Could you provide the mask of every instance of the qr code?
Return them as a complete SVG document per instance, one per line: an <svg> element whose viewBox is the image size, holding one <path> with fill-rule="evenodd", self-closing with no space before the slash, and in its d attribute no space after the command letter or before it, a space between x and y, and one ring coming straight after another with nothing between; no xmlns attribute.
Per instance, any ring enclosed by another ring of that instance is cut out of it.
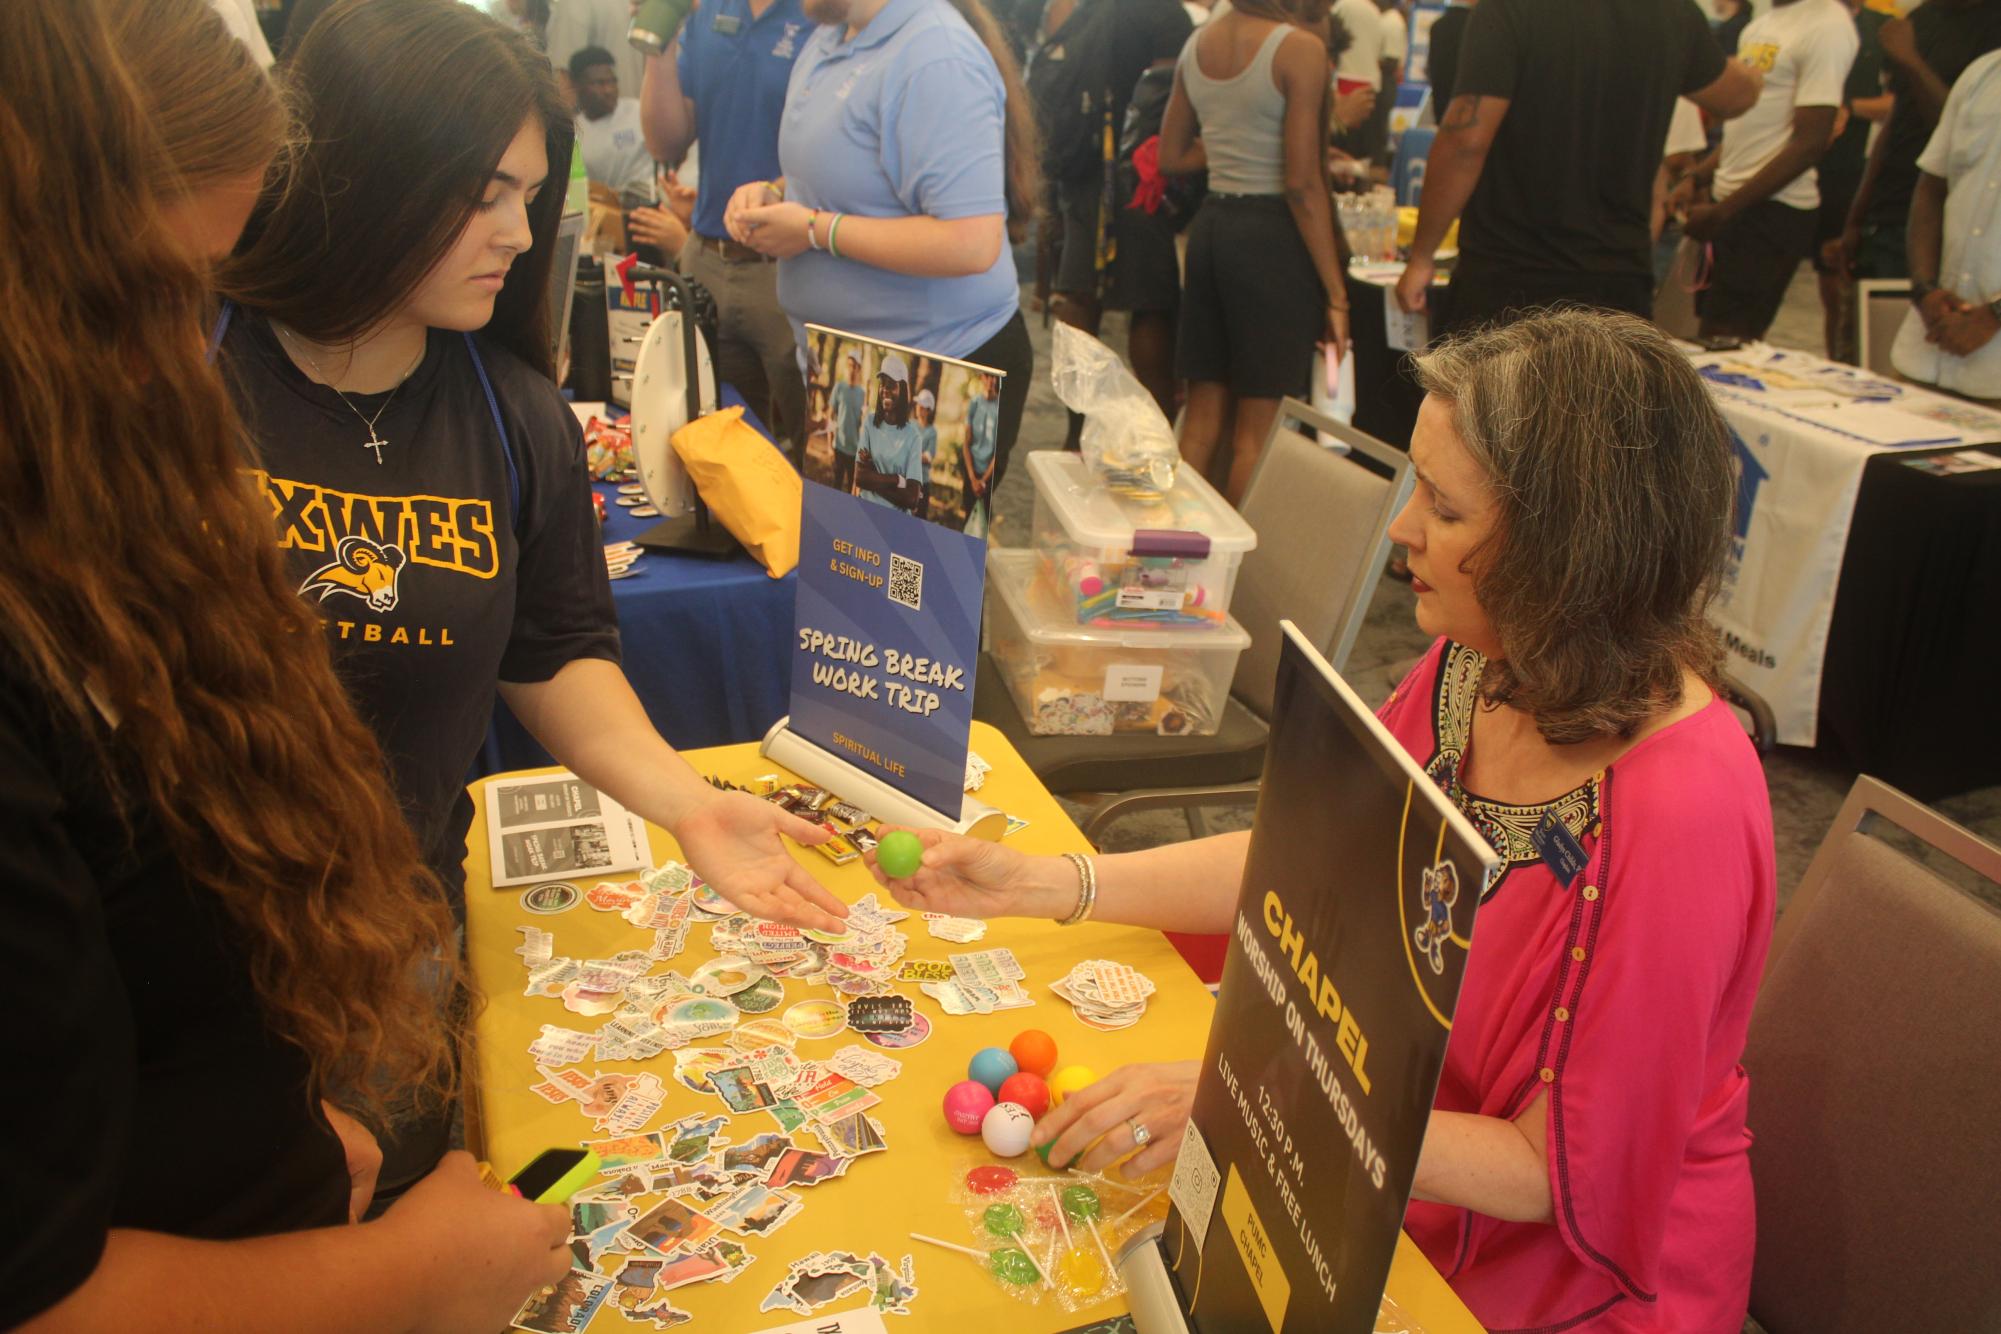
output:
<svg viewBox="0 0 2001 1334"><path fill-rule="evenodd" d="M890 557L887 591L888 599L914 611L920 611L924 568L920 562L892 553Z"/></svg>

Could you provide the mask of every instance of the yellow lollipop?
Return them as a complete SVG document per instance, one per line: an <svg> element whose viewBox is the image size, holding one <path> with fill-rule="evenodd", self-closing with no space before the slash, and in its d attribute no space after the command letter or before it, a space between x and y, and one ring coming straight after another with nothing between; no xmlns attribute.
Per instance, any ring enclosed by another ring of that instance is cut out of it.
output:
<svg viewBox="0 0 2001 1334"><path fill-rule="evenodd" d="M1058 1277L1067 1292L1078 1299L1094 1297L1105 1288L1106 1274L1101 1260L1094 1250L1072 1245L1066 1251L1057 1264Z"/></svg>

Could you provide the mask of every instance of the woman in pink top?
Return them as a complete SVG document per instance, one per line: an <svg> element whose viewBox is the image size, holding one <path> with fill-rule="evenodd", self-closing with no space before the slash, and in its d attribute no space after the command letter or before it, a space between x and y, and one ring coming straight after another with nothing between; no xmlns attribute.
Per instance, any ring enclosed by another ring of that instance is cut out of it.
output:
<svg viewBox="0 0 2001 1334"><path fill-rule="evenodd" d="M1427 395L1410 447L1419 482L1390 534L1409 548L1419 623L1439 639L1380 710L1381 719L1493 844L1507 868L1484 898L1405 1228L1490 1331L1661 1331L1737 1334L1746 1312L1754 1236L1744 1073L1738 1064L1775 914L1775 878L1768 800L1757 756L1716 691L1721 651L1703 617L1728 549L1735 484L1727 431L1686 359L1654 327L1627 316L1565 311L1454 341L1418 359ZM1125 1170L1143 1173L1175 1156L1198 1072L1194 1062L1126 1066L1064 1102L1034 1132L1053 1160L1098 1169L1133 1152L1137 1125L1152 1137ZM1098 917L1180 932L1228 929L1249 835L1234 834L1098 860ZM960 913L1070 916L1080 901L1079 870L1061 858L1027 858L1003 846L925 833L924 865L911 879L887 883L904 903ZM1572 839L1582 861L1566 875L1543 856Z"/></svg>

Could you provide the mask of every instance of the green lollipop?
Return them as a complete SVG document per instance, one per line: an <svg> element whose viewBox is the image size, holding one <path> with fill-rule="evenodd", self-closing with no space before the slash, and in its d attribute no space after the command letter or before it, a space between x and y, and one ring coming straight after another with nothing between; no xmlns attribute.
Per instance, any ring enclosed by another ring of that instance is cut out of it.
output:
<svg viewBox="0 0 2001 1334"><path fill-rule="evenodd" d="M1063 1190L1061 1198L1061 1205L1064 1212L1071 1220L1081 1223L1101 1216L1101 1202L1096 1193L1087 1186L1077 1185Z"/></svg>
<svg viewBox="0 0 2001 1334"><path fill-rule="evenodd" d="M923 845L915 835L906 831L896 830L882 836L876 848L877 862L885 875L892 879L905 879L915 874L921 863Z"/></svg>
<svg viewBox="0 0 2001 1334"><path fill-rule="evenodd" d="M988 1258L989 1266L993 1274L1003 1282L1018 1286L1025 1286L1041 1281L1041 1271L1029 1256L1020 1249L1010 1246L995 1250Z"/></svg>
<svg viewBox="0 0 2001 1334"><path fill-rule="evenodd" d="M1020 1236L1025 1228L1025 1220L1020 1210L1012 1204L998 1203L988 1207L983 1214L983 1225L988 1234L998 1238Z"/></svg>

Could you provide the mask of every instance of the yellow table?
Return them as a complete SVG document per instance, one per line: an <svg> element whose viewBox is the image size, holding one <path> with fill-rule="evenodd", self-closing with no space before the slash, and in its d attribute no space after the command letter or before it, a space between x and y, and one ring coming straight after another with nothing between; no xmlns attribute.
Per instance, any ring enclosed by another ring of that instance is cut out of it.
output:
<svg viewBox="0 0 2001 1334"><path fill-rule="evenodd" d="M1065 929L1043 921L995 920L982 941L962 947L931 936L915 915L903 923L911 959L940 959L962 950L1007 946L1025 968L1034 1006L987 1016L946 1017L931 999L904 987L933 1024L933 1036L917 1047L887 1053L903 1063L900 1075L878 1089L884 1101L869 1112L883 1127L889 1151L864 1156L840 1179L803 1190L804 1211L769 1237L746 1241L757 1260L732 1283L695 1284L673 1291L673 1303L695 1315L695 1329L752 1331L800 1318L786 1310L759 1313L758 1305L796 1258L814 1250L878 1251L894 1264L913 1253L919 1294L892 1328L910 1333L1004 1329L1016 1334L1063 1330L1120 1313L1115 1300L1072 1316L1050 1297L1033 1307L1001 1296L973 1260L910 1240L913 1231L969 1242L963 1210L951 1197L969 1165L992 1160L979 1140L953 1134L939 1112L943 1093L978 1048L1005 1045L1023 1028L1043 1028L1057 1039L1063 1064L1082 1063L1102 1073L1124 1063L1199 1058L1211 1018L1212 998L1159 932L1093 924ZM546 1148L599 1137L574 1104L551 1105L529 1091L539 1078L526 1049L545 1023L588 1031L604 1021L573 1014L552 998L524 998L519 926L532 923L554 933L557 956L605 957L651 939L618 915L581 904L559 915L532 915L520 906L520 889L491 890L483 802L476 794L467 865L467 949L475 979L487 995L468 1076L471 1147L506 1175ZM998 731L976 722L971 747L993 765L981 798L1029 822L1009 843L1030 854L1086 850L1082 835ZM1158 984L1145 1016L1134 1028L1107 1034L1085 1027L1047 986L1087 957L1129 963ZM1480 1327L1407 1238L1398 1248L1388 1294L1430 1334L1477 1333ZM746 743L688 754L698 771L741 782L775 769ZM648 1064L671 1090L652 1128L694 1112L727 1113L720 1099L695 1094L673 1080L672 1052ZM860 863L838 868L810 849L794 853L835 894L851 901L878 887ZM696 924L683 954L665 966L687 973L711 956L705 925ZM769 1116L753 1113L735 1119L729 1132L738 1144L777 1128ZM825 1057L860 1038L846 1031L832 1039L799 1042L802 1057ZM679 857L674 841L656 827L650 830L654 864ZM830 991L785 978L785 1005ZM592 1324L598 1330L641 1328L603 1309ZM815 1314L852 1308L862 1301L853 1295ZM794 1141L818 1150L817 1140L802 1131ZM633 1071L637 1063L612 1062L601 1069ZM1032 1157L1015 1165L1040 1171Z"/></svg>

